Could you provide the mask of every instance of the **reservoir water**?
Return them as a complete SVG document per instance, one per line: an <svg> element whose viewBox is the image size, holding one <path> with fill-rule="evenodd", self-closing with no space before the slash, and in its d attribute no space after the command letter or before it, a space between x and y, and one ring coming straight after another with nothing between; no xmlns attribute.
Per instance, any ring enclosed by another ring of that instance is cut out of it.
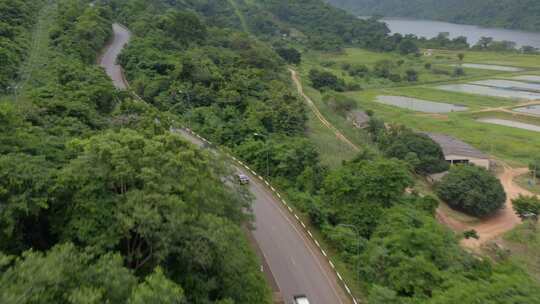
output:
<svg viewBox="0 0 540 304"><path fill-rule="evenodd" d="M409 34L413 34L420 37L432 38L437 36L440 32L446 32L450 33L450 38L454 38L460 36L465 36L470 44L476 44L481 37L491 37L498 41L506 40L515 42L518 47L529 45L540 49L540 33L529 32L496 28L487 28L470 25L464 25L445 22L413 19L401 18L383 18L382 20L387 24L392 33L399 33L404 35Z"/></svg>

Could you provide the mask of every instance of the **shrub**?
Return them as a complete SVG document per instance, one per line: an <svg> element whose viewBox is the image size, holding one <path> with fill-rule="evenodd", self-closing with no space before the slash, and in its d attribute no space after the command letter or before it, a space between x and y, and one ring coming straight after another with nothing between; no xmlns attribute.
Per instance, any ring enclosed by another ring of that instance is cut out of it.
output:
<svg viewBox="0 0 540 304"><path fill-rule="evenodd" d="M351 111L357 107L357 104L355 100L346 96L339 94L327 94L323 97L323 101L332 109L332 111L340 115L345 116L347 112Z"/></svg>
<svg viewBox="0 0 540 304"><path fill-rule="evenodd" d="M406 78L408 82L414 82L418 81L418 73L417 71L413 69L410 69L406 71Z"/></svg>
<svg viewBox="0 0 540 304"><path fill-rule="evenodd" d="M393 82L397 82L396 83L401 81L402 80L400 75L396 74L390 74L388 78Z"/></svg>
<svg viewBox="0 0 540 304"><path fill-rule="evenodd" d="M449 75L451 74L450 71L442 69L433 68L432 71L433 74L438 75Z"/></svg>
<svg viewBox="0 0 540 304"><path fill-rule="evenodd" d="M328 88L332 89L336 91L344 91L345 87L345 82L333 74L329 72L312 69L309 74L309 77L312 83L313 87L317 89Z"/></svg>
<svg viewBox="0 0 540 304"><path fill-rule="evenodd" d="M300 64L301 62L301 53L297 50L294 48L277 48L276 51L280 57L281 57L286 61L291 64Z"/></svg>
<svg viewBox="0 0 540 304"><path fill-rule="evenodd" d="M457 67L454 69L453 76L457 77L462 76L466 75L465 74L465 73L464 69L460 67Z"/></svg>
<svg viewBox="0 0 540 304"><path fill-rule="evenodd" d="M364 77L368 75L369 73L369 69L367 66L363 65L357 65L350 67L348 70L350 76L355 77Z"/></svg>
<svg viewBox="0 0 540 304"><path fill-rule="evenodd" d="M415 171L420 174L425 175L442 172L448 170L448 164L445 160L441 147L439 145L426 135L415 133L407 129L402 131L395 131L387 135L386 139L387 142L382 143L382 148L386 156L393 157L407 161L413 166Z"/></svg>
<svg viewBox="0 0 540 304"><path fill-rule="evenodd" d="M540 215L540 199L535 196L526 196L520 195L517 199L512 200L513 208L516 213L521 219L525 220L529 218L537 220Z"/></svg>
<svg viewBox="0 0 540 304"><path fill-rule="evenodd" d="M531 173L536 175L536 177L540 178L540 158L536 159L529 164L529 168L531 172Z"/></svg>
<svg viewBox="0 0 540 304"><path fill-rule="evenodd" d="M506 194L500 181L488 171L480 167L468 166L457 166L452 168L437 187L436 191L440 198L445 201L453 208L474 216L484 217L492 214L503 207L506 200Z"/></svg>

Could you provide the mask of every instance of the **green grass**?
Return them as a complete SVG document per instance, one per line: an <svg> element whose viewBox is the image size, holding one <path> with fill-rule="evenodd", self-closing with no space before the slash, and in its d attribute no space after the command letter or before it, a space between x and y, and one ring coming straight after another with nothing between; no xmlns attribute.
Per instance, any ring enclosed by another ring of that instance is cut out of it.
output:
<svg viewBox="0 0 540 304"><path fill-rule="evenodd" d="M19 75L20 80L18 84L20 93L18 95L24 95L27 91L27 89L42 84L51 76L46 74L47 69L46 67L50 62L50 54L49 50L50 38L50 32L56 11L56 4L49 3L44 6L39 14L37 22L32 33L32 42L27 58L20 68Z"/></svg>
<svg viewBox="0 0 540 304"><path fill-rule="evenodd" d="M244 16L240 9L236 0L228 0L229 3L234 10L235 13L239 19L242 28L244 32L249 34L250 33L249 28L249 26L248 26Z"/></svg>
<svg viewBox="0 0 540 304"><path fill-rule="evenodd" d="M519 113L497 112L490 111L488 112L484 112L474 113L470 115L475 119L484 118L496 118L515 121L540 126L540 117L525 115Z"/></svg>
<svg viewBox="0 0 540 304"><path fill-rule="evenodd" d="M439 60L434 57L417 57L412 55L404 56L397 53L384 53L376 52L354 48L347 48L343 52L337 53L313 52L308 52L304 55L302 64L299 71L306 77L309 71L314 68L325 70L330 72L344 79L349 83L358 83L365 89L374 88L404 86L412 85L405 81L394 83L389 80L369 77L363 78L349 76L347 72L343 69L343 64L360 65L365 65L372 69L377 61L384 60L391 60L395 65L393 72L403 76L408 69L415 69L419 74L419 80L414 84L431 83L477 79L496 74L496 72L477 69L465 69L466 75L458 78L448 75L432 73L435 69L447 71L451 73L455 68L449 65L459 63L457 56L453 60L447 59ZM425 63L431 63L433 67L429 70L425 68ZM404 61L401 66L396 65L399 60Z"/></svg>
<svg viewBox="0 0 540 304"><path fill-rule="evenodd" d="M308 123L307 125L308 129L306 133L307 137L312 141L320 155L322 164L330 168L335 168L341 165L343 161L352 159L355 155L355 153L350 146L337 139L334 133L320 122L310 110L308 116Z"/></svg>
<svg viewBox="0 0 540 304"><path fill-rule="evenodd" d="M538 177L535 184L532 183L532 175L530 174L526 174L518 177L514 180L519 186L533 193L540 195L540 180Z"/></svg>
<svg viewBox="0 0 540 304"><path fill-rule="evenodd" d="M540 282L540 223L535 224L529 223L524 223L506 234L504 237L505 243L505 247L510 249L511 253L510 258L515 261L517 265L522 265L523 269L529 273Z"/></svg>
<svg viewBox="0 0 540 304"><path fill-rule="evenodd" d="M435 50L432 57L435 58L439 56L445 57L437 60L444 60L453 61L457 59L457 54L462 53L466 54L463 62L468 63L491 64L496 65L513 66L529 69L540 69L540 55L531 55L516 53L495 52L465 51Z"/></svg>
<svg viewBox="0 0 540 304"><path fill-rule="evenodd" d="M348 95L356 99L361 108L373 111L387 122L402 124L419 131L433 132L451 135L464 141L487 153L516 165L523 166L529 163L534 157L540 153L540 137L537 132L530 131L478 122L475 119L481 116L489 115L489 113L473 114L467 112L459 113L455 112L442 115L438 114L432 114L420 113L374 102L377 95L388 94L390 90L371 90L349 93ZM449 96L457 96L457 93L446 92L436 93L415 88L400 89L390 91L399 95L400 91L405 91L408 96L438 100L448 100ZM488 98L476 96L469 101L462 100L458 103L469 104L476 100L482 104L490 102ZM530 123L532 118L523 118L523 115L506 117L506 113L496 113L495 116L516 119L523 119ZM494 99L494 106L508 103L507 101ZM441 96L432 96L437 93Z"/></svg>

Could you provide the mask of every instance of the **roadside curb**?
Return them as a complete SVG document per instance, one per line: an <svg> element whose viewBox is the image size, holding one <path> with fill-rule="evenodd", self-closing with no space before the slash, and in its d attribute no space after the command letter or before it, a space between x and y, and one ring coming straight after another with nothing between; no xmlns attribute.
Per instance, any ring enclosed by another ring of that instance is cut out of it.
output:
<svg viewBox="0 0 540 304"><path fill-rule="evenodd" d="M343 278L328 255L322 247L311 231L294 210L291 206L282 196L277 189L270 184L265 178L257 173L248 166L233 155L216 146L216 149L243 168L259 179L266 187L269 190L277 197L282 204L297 221L301 226L303 230L327 261L337 277L342 286L352 300L354 304L360 303L353 295L348 285ZM212 145L212 143L189 128L183 127L182 129L207 144Z"/></svg>

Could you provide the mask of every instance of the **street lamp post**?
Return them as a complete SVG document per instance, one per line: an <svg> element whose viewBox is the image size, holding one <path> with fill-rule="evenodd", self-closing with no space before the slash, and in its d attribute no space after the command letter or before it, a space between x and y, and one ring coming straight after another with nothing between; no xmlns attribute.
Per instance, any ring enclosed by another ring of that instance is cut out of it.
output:
<svg viewBox="0 0 540 304"><path fill-rule="evenodd" d="M353 225L347 224L339 224L336 226L340 226L344 227L349 228L355 231L357 238L357 253L356 270L356 274L358 281L359 279L359 268L360 264L359 260L361 248L360 247L360 242L361 236L359 231L357 227Z"/></svg>
<svg viewBox="0 0 540 304"><path fill-rule="evenodd" d="M266 135L258 133L253 133L254 137L255 136L261 137L265 139L266 153L266 177L270 177L269 168L269 153L268 138Z"/></svg>

